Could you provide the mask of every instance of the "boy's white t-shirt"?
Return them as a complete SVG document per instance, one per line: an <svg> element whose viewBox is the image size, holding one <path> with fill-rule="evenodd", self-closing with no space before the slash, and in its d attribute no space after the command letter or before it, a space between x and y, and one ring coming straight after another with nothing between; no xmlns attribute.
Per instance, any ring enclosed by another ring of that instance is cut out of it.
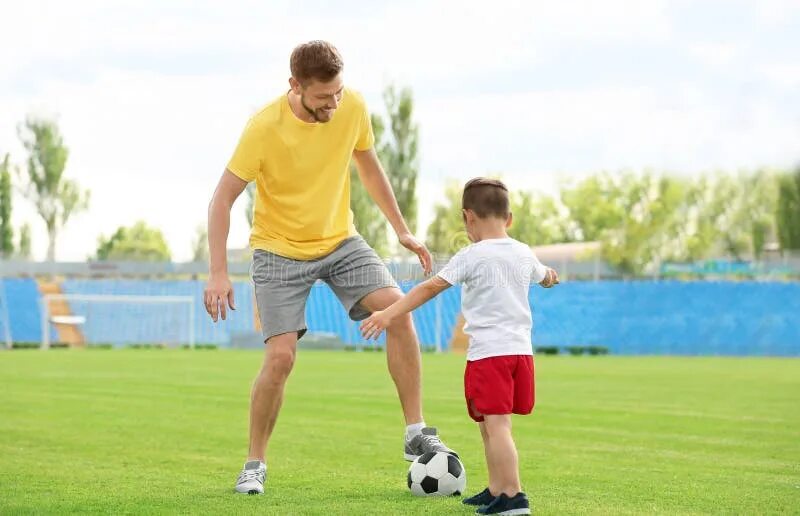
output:
<svg viewBox="0 0 800 516"><path fill-rule="evenodd" d="M532 317L528 297L530 283L540 283L545 278L547 269L538 259L530 247L512 238L485 239L460 250L437 275L452 285L462 284L462 312L466 322L464 330L470 337L467 360L472 361L494 356L533 354L531 341Z"/></svg>

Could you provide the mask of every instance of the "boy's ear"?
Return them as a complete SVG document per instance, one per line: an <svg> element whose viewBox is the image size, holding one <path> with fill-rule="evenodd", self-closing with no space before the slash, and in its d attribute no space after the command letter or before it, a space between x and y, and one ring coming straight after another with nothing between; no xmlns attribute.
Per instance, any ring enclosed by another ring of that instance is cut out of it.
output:
<svg viewBox="0 0 800 516"><path fill-rule="evenodd" d="M513 213L509 212L508 218L507 218L505 226L506 228L510 228L512 226L513 220Z"/></svg>

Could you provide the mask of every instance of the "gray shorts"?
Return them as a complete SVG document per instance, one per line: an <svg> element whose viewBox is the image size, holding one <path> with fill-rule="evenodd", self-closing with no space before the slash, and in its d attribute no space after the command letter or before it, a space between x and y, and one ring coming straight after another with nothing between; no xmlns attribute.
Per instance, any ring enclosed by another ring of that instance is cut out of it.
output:
<svg viewBox="0 0 800 516"><path fill-rule="evenodd" d="M297 332L299 339L306 331L305 306L312 287L318 279L328 284L347 311L351 320L363 320L371 314L358 303L365 296L378 289L398 286L385 264L360 235L345 239L333 252L315 260L296 260L258 249L254 251L251 272L264 340L283 333Z"/></svg>

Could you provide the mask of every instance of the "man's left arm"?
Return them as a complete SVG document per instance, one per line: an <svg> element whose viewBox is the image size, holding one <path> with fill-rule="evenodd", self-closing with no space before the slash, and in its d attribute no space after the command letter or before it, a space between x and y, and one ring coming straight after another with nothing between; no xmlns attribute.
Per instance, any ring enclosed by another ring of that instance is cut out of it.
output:
<svg viewBox="0 0 800 516"><path fill-rule="evenodd" d="M432 269L432 258L426 247L416 239L409 229L400 211L393 191L374 148L361 151L355 149L353 154L361 181L367 192L385 216L396 233L401 244L408 249L418 255L421 264L426 274L430 273Z"/></svg>

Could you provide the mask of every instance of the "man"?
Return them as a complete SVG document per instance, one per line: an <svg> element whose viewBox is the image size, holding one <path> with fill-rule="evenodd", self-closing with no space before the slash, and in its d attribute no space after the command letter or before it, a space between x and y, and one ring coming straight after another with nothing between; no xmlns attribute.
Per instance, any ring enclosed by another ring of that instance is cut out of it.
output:
<svg viewBox="0 0 800 516"><path fill-rule="evenodd" d="M251 180L256 182L257 190L250 244L254 252L252 275L266 349L263 365L253 384L250 411L250 436L248 456L235 488L238 493L261 494L266 476L266 448L280 409L285 385L295 359L297 342L307 330L304 316L306 300L315 281L320 278L330 286L353 320L362 320L374 311L385 309L403 295L380 258L355 231L350 205L349 161L354 157L362 183L395 230L400 244L417 254L426 274L431 272L431 254L409 231L375 151L369 115L361 95L343 87L342 58L334 46L324 41L313 41L296 47L291 56L290 90L252 116L216 189L209 207L210 274L203 301L213 321L226 318L227 308L234 309L232 287L227 273L226 246L232 204ZM428 451L453 452L440 441L435 428L425 426L421 409L420 352L411 316L407 314L387 328L387 359L406 421L404 459L411 460Z"/></svg>

